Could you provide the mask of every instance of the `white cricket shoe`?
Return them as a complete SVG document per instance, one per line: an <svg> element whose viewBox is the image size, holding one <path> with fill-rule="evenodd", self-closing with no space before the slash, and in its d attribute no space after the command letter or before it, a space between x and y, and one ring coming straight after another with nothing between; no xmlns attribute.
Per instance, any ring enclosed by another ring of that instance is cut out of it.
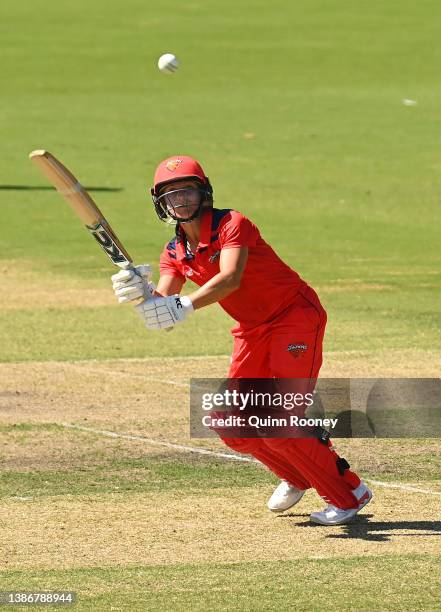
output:
<svg viewBox="0 0 441 612"><path fill-rule="evenodd" d="M349 509L342 509L332 505L328 505L323 512L315 512L310 515L310 520L315 523L323 525L340 525L348 522L365 506L369 503L372 498L372 492L363 482L356 488L352 492L359 502L359 506L357 508Z"/></svg>
<svg viewBox="0 0 441 612"><path fill-rule="evenodd" d="M305 491L297 488L286 481L282 480L275 490L267 503L267 507L274 512L282 512L297 504L304 495Z"/></svg>

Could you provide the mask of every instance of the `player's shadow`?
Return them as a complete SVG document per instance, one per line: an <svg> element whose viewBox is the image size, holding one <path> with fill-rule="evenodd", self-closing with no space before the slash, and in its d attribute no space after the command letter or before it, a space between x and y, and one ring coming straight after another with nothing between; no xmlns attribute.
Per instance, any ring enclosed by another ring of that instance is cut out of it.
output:
<svg viewBox="0 0 441 612"><path fill-rule="evenodd" d="M324 536L333 539L358 539L370 541L385 542L389 542L392 536L399 537L420 537L441 536L441 521L431 521L427 520L421 521L370 521L373 515L366 514L358 516L350 523L340 526L341 533L332 533ZM308 521L295 525L298 527L303 527L329 529L328 527L319 525ZM279 518L305 517L305 514L283 514ZM403 531L411 531L414 533L400 533Z"/></svg>
<svg viewBox="0 0 441 612"><path fill-rule="evenodd" d="M8 184L2 185L0 183L0 191L25 191L29 190L34 191L51 191L55 188L51 186L43 186L21 185ZM119 187L90 186L84 187L87 191L94 192L119 192L123 191L123 188Z"/></svg>

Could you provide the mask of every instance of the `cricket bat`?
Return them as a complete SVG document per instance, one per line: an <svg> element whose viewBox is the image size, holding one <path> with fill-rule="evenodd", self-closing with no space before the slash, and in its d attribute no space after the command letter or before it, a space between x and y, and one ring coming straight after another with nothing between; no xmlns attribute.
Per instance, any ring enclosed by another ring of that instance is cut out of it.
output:
<svg viewBox="0 0 441 612"><path fill-rule="evenodd" d="M134 268L132 259L87 191L64 165L50 153L44 150L34 150L29 156L31 160L41 171L60 194L68 203L110 259L113 264L123 269Z"/></svg>
<svg viewBox="0 0 441 612"><path fill-rule="evenodd" d="M126 250L93 200L90 195L74 176L60 161L47 151L43 150L34 150L29 156L31 160L42 172L68 203L110 259L113 264L123 269L133 269L133 260ZM166 328L167 332L173 328Z"/></svg>

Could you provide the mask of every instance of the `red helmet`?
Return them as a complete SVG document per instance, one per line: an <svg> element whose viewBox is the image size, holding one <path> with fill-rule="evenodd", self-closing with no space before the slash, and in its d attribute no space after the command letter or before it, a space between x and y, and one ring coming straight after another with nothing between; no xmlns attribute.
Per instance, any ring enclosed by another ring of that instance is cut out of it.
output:
<svg viewBox="0 0 441 612"><path fill-rule="evenodd" d="M152 191L154 195L158 195L159 189L166 183L181 179L189 179L194 178L200 181L204 184L207 184L208 179L199 163L194 159L188 156L175 156L166 159L160 163L155 172L154 179L154 186Z"/></svg>
<svg viewBox="0 0 441 612"><path fill-rule="evenodd" d="M194 159L188 156L175 156L163 160L156 169L154 177L154 185L151 191L152 198L158 218L165 222L169 218L180 223L190 222L200 214L204 203L213 206L213 190L209 180L199 163ZM199 192L200 201L197 209L187 218L177 217L172 213L163 200L168 196L160 195L161 188L168 183L186 179L194 179L200 183Z"/></svg>

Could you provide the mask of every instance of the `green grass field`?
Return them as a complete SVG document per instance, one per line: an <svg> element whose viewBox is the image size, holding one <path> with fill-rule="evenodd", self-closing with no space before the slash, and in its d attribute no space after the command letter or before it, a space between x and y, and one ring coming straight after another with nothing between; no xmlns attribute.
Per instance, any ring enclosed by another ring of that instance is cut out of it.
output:
<svg viewBox="0 0 441 612"><path fill-rule="evenodd" d="M223 376L227 369L232 321L213 305L170 334L146 333L132 309L116 305L108 278L115 272L65 203L49 187L26 157L32 149L47 148L64 162L90 191L137 262L157 264L158 254L172 231L157 220L148 193L156 163L170 154L191 154L199 159L214 185L216 207L239 209L258 224L265 238L318 292L329 314L324 376L438 376L441 353L440 291L441 287L440 223L441 163L439 2L375 1L365 6L328 0L225 2L191 0L171 6L144 0L71 2L3 0L0 39L2 82L0 197L0 440L0 538L2 542L0 590L76 589L81 610L201 610L436 609L439 604L439 441L341 441L350 461L368 478L382 482L367 513L351 528L311 528L306 517L322 502L311 495L286 518L270 516L264 505L277 480L260 468L126 438L109 438L95 431L110 431L188 446L187 382L190 376ZM180 70L170 77L155 68L159 55L170 50L180 58ZM193 446L224 451L218 441L192 441ZM69 429L62 423L81 425L89 430Z"/></svg>

